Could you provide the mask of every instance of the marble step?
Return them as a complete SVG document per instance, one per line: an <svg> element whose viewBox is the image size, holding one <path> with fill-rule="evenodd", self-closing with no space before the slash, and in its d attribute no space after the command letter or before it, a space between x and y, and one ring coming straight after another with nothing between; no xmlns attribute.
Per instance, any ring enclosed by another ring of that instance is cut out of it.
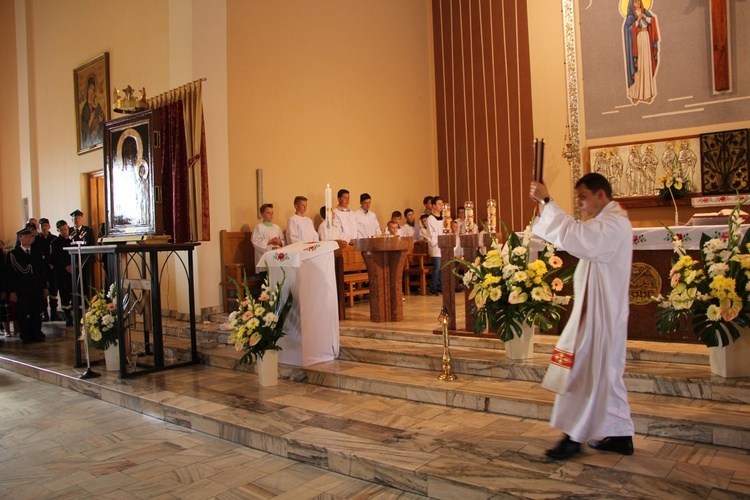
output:
<svg viewBox="0 0 750 500"><path fill-rule="evenodd" d="M304 367L279 365L279 376L285 379L323 387L342 389L364 394L399 398L409 402L428 403L495 414L549 420L555 395L541 388L538 382L462 374L457 381L446 382L436 379L443 369L434 370L373 364L356 361L337 360ZM629 394L635 428L639 434L728 446L750 450L750 405L673 396L633 392ZM236 364L240 356L231 346L220 346L216 348L200 350L201 363L210 366L251 372L254 367Z"/></svg>
<svg viewBox="0 0 750 500"><path fill-rule="evenodd" d="M280 366L280 376L299 382L372 394L401 398L408 401L423 402L514 416L549 420L555 396L535 382L492 378L466 374L460 375L457 381L447 382L438 380L438 375L443 371L367 364L359 362L339 360L305 367ZM628 393L636 432L640 434L735 447L750 450L750 409L748 405L642 393Z"/></svg>
<svg viewBox="0 0 750 500"><path fill-rule="evenodd" d="M698 344L665 343L630 341L628 347L628 361L625 380L629 392L676 396L721 402L750 403L750 379L724 379L709 374L707 348ZM397 366L415 367L437 371L441 371L442 336L423 331L396 330L376 326L366 328L341 328L341 359L353 359ZM538 334L535 338L535 354L532 361L509 362L505 359L503 342L498 339L479 337L450 337L454 372L537 382L542 378L557 337ZM213 315L211 320L196 325L198 341L217 341L220 346L227 341L229 334L223 325L228 315ZM186 322L165 317L164 328L166 335L179 340L189 339L189 328ZM68 337L72 337L72 328L65 328L63 323L45 323L45 327L63 331ZM358 338L360 343L370 341L367 349L354 347Z"/></svg>
<svg viewBox="0 0 750 500"><path fill-rule="evenodd" d="M701 344L668 342L628 341L627 359L632 360L709 366L708 349ZM442 346L442 336L433 332L433 325L425 325L424 329L419 330L402 328L396 323L381 325L374 323L366 328L361 328L341 325L340 331L343 336L432 344ZM473 347L487 349L504 350L504 343L496 338L451 335L451 346L462 347ZM216 314L211 316L211 322L196 326L199 333L209 339L212 335L222 343L228 336L228 332L219 326L228 321L228 314ZM535 353L551 355L558 337L550 335L535 335ZM171 320L169 331L185 336L187 331L185 322Z"/></svg>
<svg viewBox="0 0 750 500"><path fill-rule="evenodd" d="M750 403L750 379L726 379L711 375L708 365L693 365L652 361L628 360L624 380L629 392L682 397L722 402L746 404ZM438 373L442 371L443 346L407 341L398 341L366 337L341 336L339 359L374 364L430 370ZM454 373L533 382L541 382L549 363L549 354L535 353L531 360L508 360L503 350L452 345L450 349L452 369Z"/></svg>

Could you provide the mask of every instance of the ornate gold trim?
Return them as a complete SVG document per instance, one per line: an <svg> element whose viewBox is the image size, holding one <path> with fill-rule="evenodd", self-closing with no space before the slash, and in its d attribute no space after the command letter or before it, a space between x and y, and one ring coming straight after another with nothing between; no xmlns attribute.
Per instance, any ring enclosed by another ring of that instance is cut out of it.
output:
<svg viewBox="0 0 750 500"><path fill-rule="evenodd" d="M572 193L575 193L574 187L576 183L582 176L579 119L579 97L578 74L576 46L575 15L575 0L562 0L562 8L564 35L564 42L566 77L568 125L571 149L577 153L567 160L571 168ZM573 204L576 217L582 217L575 199Z"/></svg>

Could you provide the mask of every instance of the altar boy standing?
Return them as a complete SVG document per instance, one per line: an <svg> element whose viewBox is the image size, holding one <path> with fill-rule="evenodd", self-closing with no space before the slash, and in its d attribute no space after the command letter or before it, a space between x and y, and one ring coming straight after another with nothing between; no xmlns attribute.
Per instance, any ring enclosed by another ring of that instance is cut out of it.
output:
<svg viewBox="0 0 750 500"><path fill-rule="evenodd" d="M296 196L294 200L295 214L288 220L286 230L286 236L287 244L291 244L299 242L311 242L319 240L318 234L315 229L312 220L305 216L307 209L308 201L306 197L302 196Z"/></svg>

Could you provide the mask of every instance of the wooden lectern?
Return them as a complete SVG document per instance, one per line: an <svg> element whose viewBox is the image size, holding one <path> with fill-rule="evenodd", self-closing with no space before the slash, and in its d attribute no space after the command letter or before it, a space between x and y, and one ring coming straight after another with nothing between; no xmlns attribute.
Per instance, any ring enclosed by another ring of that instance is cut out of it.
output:
<svg viewBox="0 0 750 500"><path fill-rule="evenodd" d="M407 253L413 246L413 238L404 238L396 236L382 236L384 237L365 238L356 240L355 248L362 253L369 276L370 300L370 318L372 322L403 321L403 301L402 288L403 272L407 257Z"/></svg>

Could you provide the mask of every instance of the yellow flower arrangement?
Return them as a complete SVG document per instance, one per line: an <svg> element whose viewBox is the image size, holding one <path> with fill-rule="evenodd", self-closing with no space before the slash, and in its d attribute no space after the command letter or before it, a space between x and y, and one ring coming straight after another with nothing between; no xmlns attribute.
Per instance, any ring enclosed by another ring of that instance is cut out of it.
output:
<svg viewBox="0 0 750 500"><path fill-rule="evenodd" d="M117 315L117 304L116 285L113 283L106 292L98 290L92 299L86 299L87 305L87 310L85 316L81 321L86 331L89 347L101 350L105 350L112 345L117 345L117 331L116 327ZM125 294L126 300L123 304L124 315L127 316L130 310L127 302L130 296L130 290L129 287ZM83 333L80 339L83 340Z"/></svg>
<svg viewBox="0 0 750 500"><path fill-rule="evenodd" d="M469 298L472 302L472 314L474 318L474 333L482 333L488 328L499 336L505 342L521 335L523 324L534 325L546 330L558 325L563 308L571 297L557 295L572 278L573 268L555 277L562 270L563 260L555 254L555 247L547 242L544 250L535 261L530 261L531 228L527 226L522 237L515 233L510 233L503 223L506 243L501 245L494 237L489 251L484 255L478 255L472 263L458 259L454 261L467 266L466 272L461 277L464 285L471 290Z"/></svg>
<svg viewBox="0 0 750 500"><path fill-rule="evenodd" d="M688 194L688 187L685 182L680 173L680 167L678 159L675 157L671 168L666 169L663 175L660 176L657 181L657 186L659 190L658 197L659 200L664 200L679 199Z"/></svg>
<svg viewBox="0 0 750 500"><path fill-rule="evenodd" d="M271 288L267 276L257 300L253 298L247 285L243 285L245 299L240 303L237 311L233 311L229 317L229 323L233 330L228 341L234 344L237 351L246 350L239 363L253 363L253 357L262 359L267 350L282 350L277 344L278 340L284 336L283 328L285 320L292 306L292 295L290 291L286 300L282 301L282 289L285 279L285 274L284 279ZM240 284L232 280L238 288L238 296L243 296Z"/></svg>
<svg viewBox="0 0 750 500"><path fill-rule="evenodd" d="M668 228L676 255L669 275L671 289L667 297L659 296L653 299L660 306L657 316L657 328L661 333L676 332L683 320L691 320L694 334L709 347L729 345L729 335L735 341L739 336L738 326L744 327L750 325L750 230L742 238L740 210L742 205L738 204L729 216L728 232L712 239L704 234L701 240L701 253L702 263L687 254L680 238Z"/></svg>

